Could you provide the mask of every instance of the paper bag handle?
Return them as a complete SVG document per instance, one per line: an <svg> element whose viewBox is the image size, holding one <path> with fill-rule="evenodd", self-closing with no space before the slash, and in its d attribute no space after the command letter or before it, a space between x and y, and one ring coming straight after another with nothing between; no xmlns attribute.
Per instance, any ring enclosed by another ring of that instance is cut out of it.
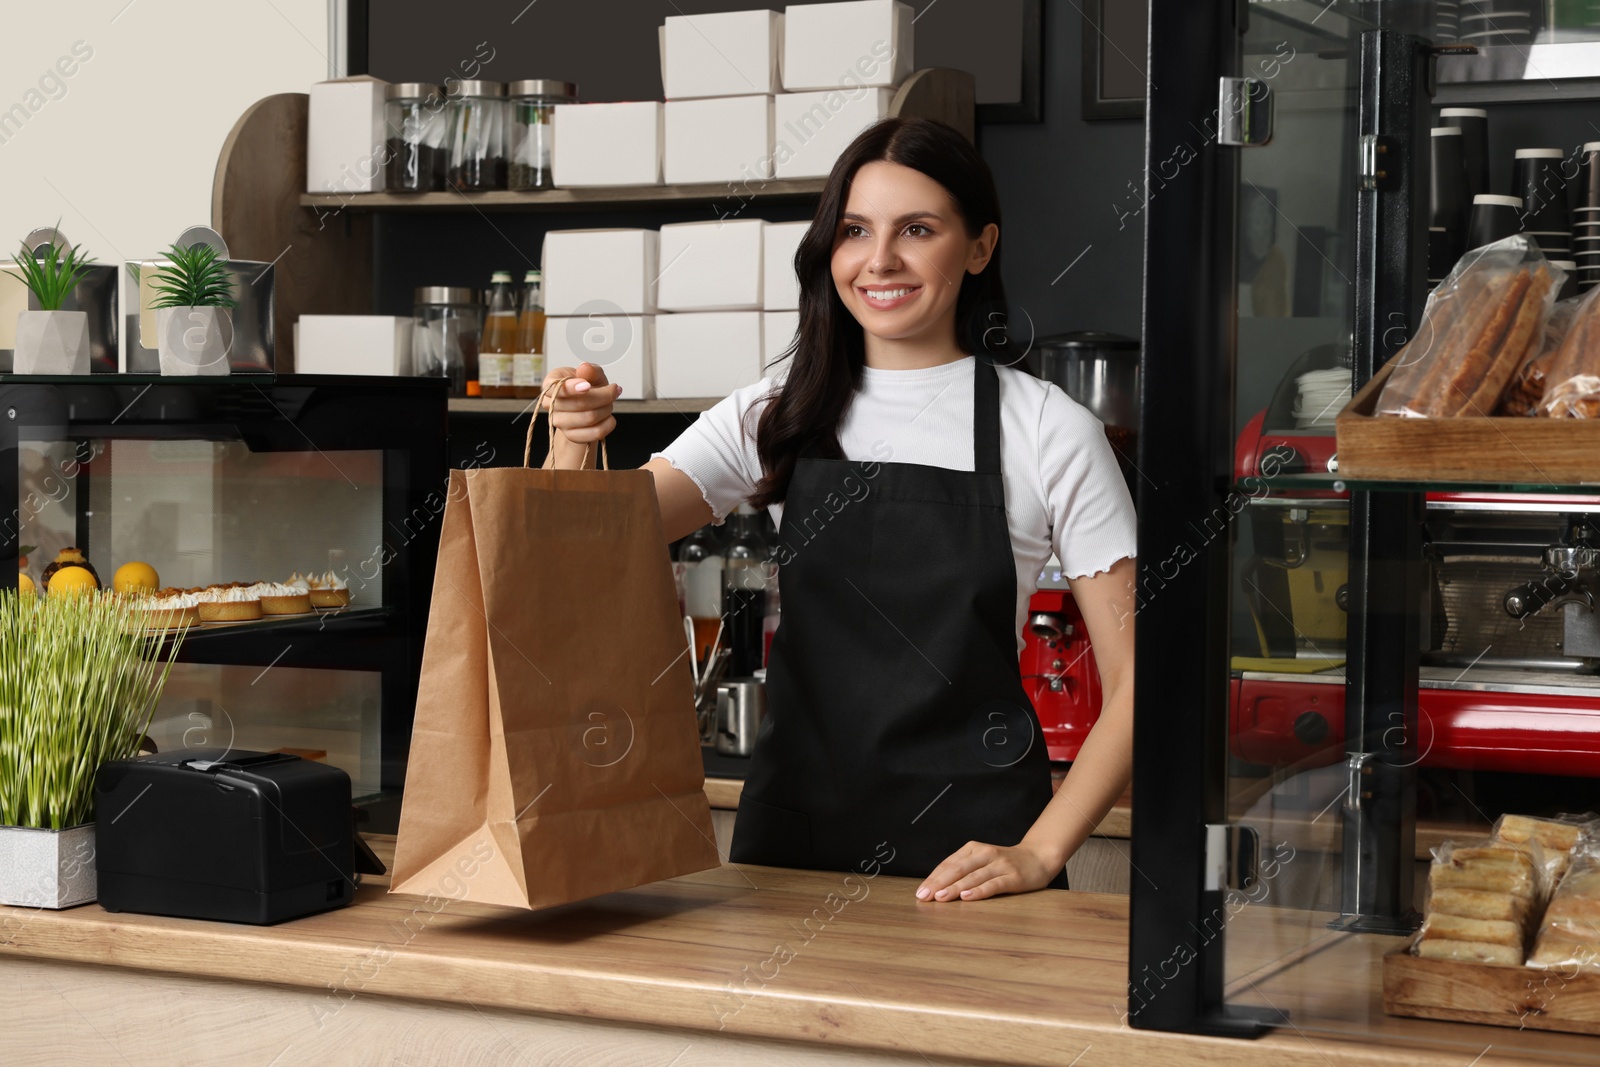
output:
<svg viewBox="0 0 1600 1067"><path fill-rule="evenodd" d="M561 386L576 375L565 375L545 380L539 401L531 418L525 442L523 466L529 467L531 459L531 448L539 411L546 409L545 398L549 397L548 442L546 465L553 464L555 428L553 418L555 401L559 398ZM605 440L600 441L599 469L608 470L609 466ZM586 468L590 446L586 444L584 455L579 468Z"/></svg>

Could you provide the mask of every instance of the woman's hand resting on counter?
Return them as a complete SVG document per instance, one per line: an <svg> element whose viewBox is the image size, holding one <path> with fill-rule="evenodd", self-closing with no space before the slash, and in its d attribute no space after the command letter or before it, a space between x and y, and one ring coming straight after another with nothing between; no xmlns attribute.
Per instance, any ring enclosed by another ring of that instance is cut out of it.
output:
<svg viewBox="0 0 1600 1067"><path fill-rule="evenodd" d="M608 383L602 367L586 362L576 368L564 367L548 371L545 380L550 382L565 378L557 387L542 393L538 403L550 413L551 422L556 431L554 448L545 463L545 468L576 469L596 466L599 443L615 429L616 421L612 412L613 404L621 395L621 386Z"/></svg>
<svg viewBox="0 0 1600 1067"><path fill-rule="evenodd" d="M1023 893L1045 888L1063 867L1065 858L1025 841L1016 846L1006 847L971 841L938 865L915 891L919 900L949 901L958 900L979 900L1002 894Z"/></svg>

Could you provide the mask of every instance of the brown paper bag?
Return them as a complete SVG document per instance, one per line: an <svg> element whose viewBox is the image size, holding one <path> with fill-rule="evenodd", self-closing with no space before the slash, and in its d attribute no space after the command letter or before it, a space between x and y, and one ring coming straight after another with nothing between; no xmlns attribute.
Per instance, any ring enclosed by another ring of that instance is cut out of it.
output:
<svg viewBox="0 0 1600 1067"><path fill-rule="evenodd" d="M531 470L524 467L451 471L392 878L394 892L531 908L546 908L719 865L706 796L686 644L651 474L645 471Z"/></svg>

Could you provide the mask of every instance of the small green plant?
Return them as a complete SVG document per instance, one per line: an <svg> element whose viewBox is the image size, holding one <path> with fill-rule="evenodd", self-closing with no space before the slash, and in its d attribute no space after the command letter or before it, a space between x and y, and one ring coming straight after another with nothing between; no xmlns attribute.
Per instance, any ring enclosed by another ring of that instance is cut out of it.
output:
<svg viewBox="0 0 1600 1067"><path fill-rule="evenodd" d="M93 261L80 255L80 246L73 246L63 251L61 246L54 239L44 249L42 257L23 245L16 259L16 270L6 271L22 281L33 294L42 311L58 311Z"/></svg>
<svg viewBox="0 0 1600 1067"><path fill-rule="evenodd" d="M166 254L171 263L161 267L157 279L152 281L151 288L160 294L152 303L152 308L185 307L207 307L236 308L238 304L233 295L233 282L226 263L212 247L201 244L185 248L171 245Z"/></svg>
<svg viewBox="0 0 1600 1067"><path fill-rule="evenodd" d="M142 610L124 598L96 594L37 597L3 589L0 593L0 825L61 830L85 823L93 817L93 782L99 765L138 753L182 636L175 637L164 666L155 653L160 645L144 631Z"/></svg>

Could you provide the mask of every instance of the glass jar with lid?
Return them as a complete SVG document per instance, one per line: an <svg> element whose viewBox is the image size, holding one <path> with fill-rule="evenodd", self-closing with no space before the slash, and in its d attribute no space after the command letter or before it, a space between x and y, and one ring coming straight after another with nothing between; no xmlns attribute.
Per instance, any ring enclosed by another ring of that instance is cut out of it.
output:
<svg viewBox="0 0 1600 1067"><path fill-rule="evenodd" d="M414 371L418 376L441 376L449 379L451 396L469 396L469 382L475 391L477 386L479 341L482 328L482 306L477 289L463 287L429 286L415 289L412 355Z"/></svg>
<svg viewBox="0 0 1600 1067"><path fill-rule="evenodd" d="M576 103L579 88L573 83L544 79L514 81L510 86L510 151L509 186L512 190L525 191L552 188L552 125L553 109L557 104Z"/></svg>
<svg viewBox="0 0 1600 1067"><path fill-rule="evenodd" d="M450 186L462 191L482 191L506 188L507 171L506 150L506 112L505 83L475 79L461 81L450 96L447 113L449 153L447 179Z"/></svg>
<svg viewBox="0 0 1600 1067"><path fill-rule="evenodd" d="M385 120L387 135L386 190L392 192L422 192L443 190L447 163L445 99L439 85L419 83L393 83L386 89Z"/></svg>

